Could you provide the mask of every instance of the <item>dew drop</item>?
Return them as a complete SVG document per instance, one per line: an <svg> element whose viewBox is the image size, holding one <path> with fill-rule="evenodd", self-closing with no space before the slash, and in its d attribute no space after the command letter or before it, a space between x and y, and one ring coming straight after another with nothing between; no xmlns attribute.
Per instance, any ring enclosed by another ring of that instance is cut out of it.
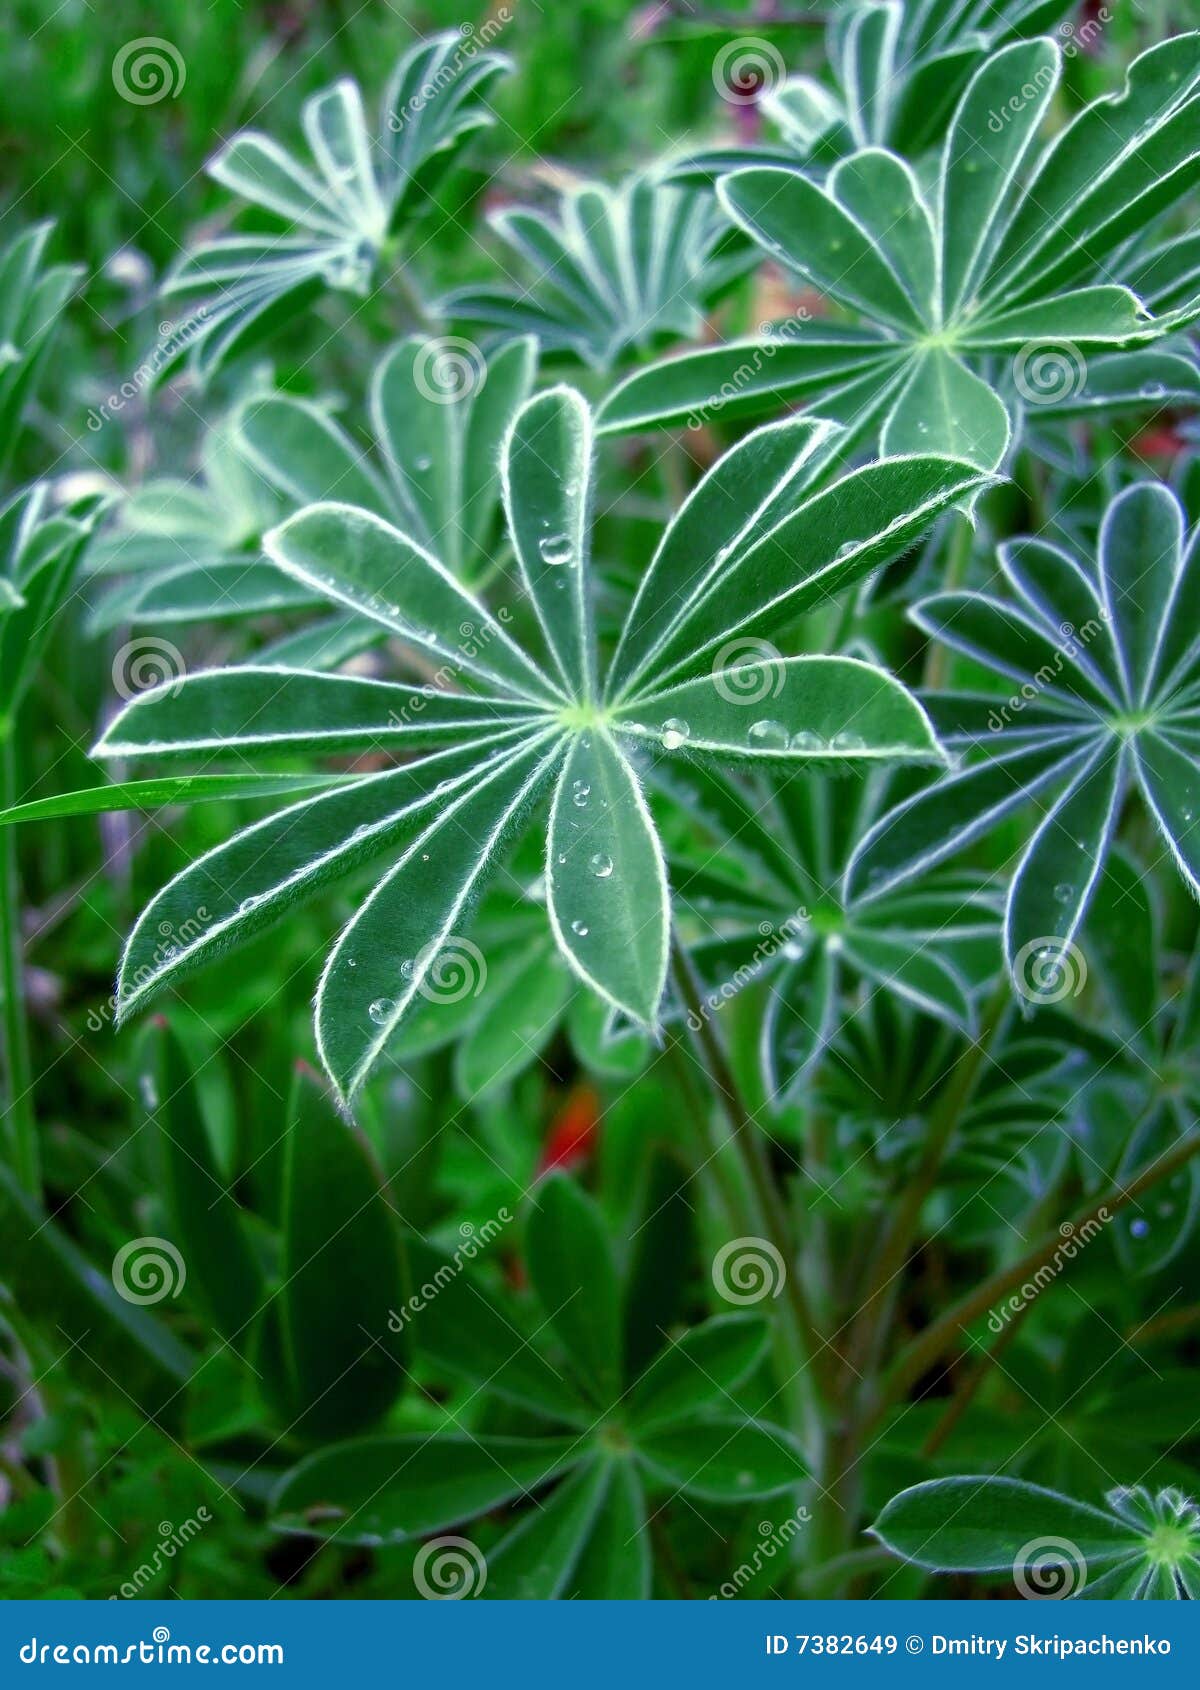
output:
<svg viewBox="0 0 1200 1690"><path fill-rule="evenodd" d="M572 801L575 807L581 809L587 807L591 789L589 784L580 779L576 779L573 783L572 792Z"/></svg>
<svg viewBox="0 0 1200 1690"><path fill-rule="evenodd" d="M543 562L550 566L561 566L571 561L573 554L573 549L569 538L564 532L544 536L539 543L539 549Z"/></svg>
<svg viewBox="0 0 1200 1690"><path fill-rule="evenodd" d="M140 1076L139 1089L144 1107L151 1111L157 1109L159 1102L158 1092L153 1078L149 1073L144 1073Z"/></svg>
<svg viewBox="0 0 1200 1690"><path fill-rule="evenodd" d="M849 541L842 544L838 549L836 556L840 558L846 557L852 553L857 549L857 542Z"/></svg>
<svg viewBox="0 0 1200 1690"><path fill-rule="evenodd" d="M1073 895L1073 889L1068 883L1059 883L1054 888L1053 894L1055 901L1061 904L1065 904L1069 902Z"/></svg>
<svg viewBox="0 0 1200 1690"><path fill-rule="evenodd" d="M782 723L772 719L762 719L753 723L748 730L748 738L751 744L759 748L774 749L783 749L789 745L789 732Z"/></svg>
<svg viewBox="0 0 1200 1690"><path fill-rule="evenodd" d="M582 938L587 936L589 932L588 924L579 919L577 919L571 922L571 931L577 936Z"/></svg>
<svg viewBox="0 0 1200 1690"><path fill-rule="evenodd" d="M419 472L426 472L431 468L432 460L428 454L423 454L416 457L414 461L415 467Z"/></svg>
<svg viewBox="0 0 1200 1690"><path fill-rule="evenodd" d="M842 753L857 753L866 750L866 742L860 735L850 732L840 732L834 736L831 742L831 748Z"/></svg>
<svg viewBox="0 0 1200 1690"><path fill-rule="evenodd" d="M668 719L662 724L661 733L661 739L664 750L671 751L677 749L686 742L690 734L690 726L685 720L673 717Z"/></svg>
<svg viewBox="0 0 1200 1690"><path fill-rule="evenodd" d="M1129 1230L1132 1235L1137 1238L1141 1238L1146 1236L1150 1230L1148 1221L1139 1218L1131 1221Z"/></svg>
<svg viewBox="0 0 1200 1690"><path fill-rule="evenodd" d="M371 1021L377 1025L385 1025L394 1009L394 1004L392 1000L380 998L375 1000L369 1005L368 1014Z"/></svg>
<svg viewBox="0 0 1200 1690"><path fill-rule="evenodd" d="M801 730L791 736L789 743L789 749L801 753L817 753L822 749L824 743L819 735L809 730Z"/></svg>
<svg viewBox="0 0 1200 1690"><path fill-rule="evenodd" d="M414 963L413 959L406 959L401 963L400 970L402 978L406 979L411 979L414 971Z"/></svg>
<svg viewBox="0 0 1200 1690"><path fill-rule="evenodd" d="M1141 393L1142 397L1151 400L1159 400L1165 397L1166 390L1163 384L1158 382L1150 382L1142 386Z"/></svg>
<svg viewBox="0 0 1200 1690"><path fill-rule="evenodd" d="M604 853L598 852L590 857L589 866L592 873L596 878L605 879L611 876L613 872L613 862L611 857Z"/></svg>

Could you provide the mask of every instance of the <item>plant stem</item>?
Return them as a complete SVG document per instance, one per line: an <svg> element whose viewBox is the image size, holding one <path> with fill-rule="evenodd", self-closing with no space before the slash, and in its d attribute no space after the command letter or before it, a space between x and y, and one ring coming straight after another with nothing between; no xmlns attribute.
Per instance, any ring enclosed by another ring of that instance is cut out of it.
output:
<svg viewBox="0 0 1200 1690"><path fill-rule="evenodd" d="M797 1270L797 1254L791 1238L786 1209L774 1180L760 1131L742 1097L718 1031L703 1001L686 950L672 935L672 973L687 1016L687 1027L693 1035L695 1050L728 1123L729 1133L721 1142L737 1159L749 1200L747 1225L777 1252L786 1269L780 1306L788 1370L804 1391L806 1445L812 1457L821 1446L824 1434L812 1384L825 1378L827 1352L816 1327L804 1285Z"/></svg>
<svg viewBox="0 0 1200 1690"><path fill-rule="evenodd" d="M902 1353L887 1377L866 1429L871 1430L901 1395L951 1348L962 1330L1051 1259L1063 1245L1064 1232L1056 1227L1035 1247L1010 1266L995 1273L930 1324ZM1102 1198L1079 1213L1069 1225L1073 1235L1095 1222L1106 1222L1113 1214L1136 1200L1146 1190L1178 1170L1200 1151L1200 1131L1182 1139L1140 1171L1132 1180L1110 1189Z"/></svg>
<svg viewBox="0 0 1200 1690"><path fill-rule="evenodd" d="M963 1113L974 1094L988 1050L1010 1002L1008 986L1004 980L987 1007L979 1035L958 1060L930 1115L928 1134L919 1166L904 1190L883 1233L867 1279L859 1313L848 1347L849 1362L858 1373L865 1374L876 1364L894 1300L892 1289L910 1251L924 1205L936 1183L938 1173Z"/></svg>
<svg viewBox="0 0 1200 1690"><path fill-rule="evenodd" d="M41 1194L38 1141L33 1106L32 1071L24 1009L23 950L20 920L21 907L17 855L17 828L10 826L0 828L0 989L3 995L4 1046L8 1091L5 1121L14 1170L22 1185L37 1199ZM9 808L16 802L15 736L10 725L0 736L0 807Z"/></svg>

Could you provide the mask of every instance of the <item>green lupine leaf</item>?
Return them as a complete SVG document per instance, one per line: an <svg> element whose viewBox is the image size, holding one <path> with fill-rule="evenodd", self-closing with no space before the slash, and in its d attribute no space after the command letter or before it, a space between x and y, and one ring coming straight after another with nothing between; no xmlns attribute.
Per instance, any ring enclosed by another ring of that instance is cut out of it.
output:
<svg viewBox="0 0 1200 1690"><path fill-rule="evenodd" d="M395 1217L383 1191L380 1175L356 1129L338 1116L314 1075L296 1070L286 1138L282 1220L281 1283L270 1308L278 1327L283 1378L275 1383L293 1428L304 1438L326 1439L360 1430L381 1418L405 1385L408 1356L408 1332L388 1319L408 1296L408 1276Z"/></svg>
<svg viewBox="0 0 1200 1690"><path fill-rule="evenodd" d="M414 1304L399 1311L399 1318L409 1320L418 1350L454 1375L544 1418L584 1427L590 1424L594 1412L528 1336L519 1313L485 1291L462 1263L414 1237L407 1242Z"/></svg>
<svg viewBox="0 0 1200 1690"><path fill-rule="evenodd" d="M264 537L264 548L279 568L323 596L375 621L455 674L465 673L519 696L552 697L550 684L480 601L455 582L438 560L403 533L371 513L338 503L308 506Z"/></svg>
<svg viewBox="0 0 1200 1690"><path fill-rule="evenodd" d="M86 814L94 814L236 798L254 798L284 795L343 784L354 777L332 775L304 774L264 776L243 774L165 777L97 786L72 793L24 802L0 813L0 826Z"/></svg>
<svg viewBox="0 0 1200 1690"><path fill-rule="evenodd" d="M151 1042L146 1052L149 1106L161 1146L158 1162L164 1181L163 1195L172 1226L172 1237L187 1264L188 1282L210 1313L218 1330L243 1354L249 1347L251 1326L263 1307L263 1277L246 1237L239 1210L217 1168L196 1079L177 1036L165 1023L151 1030Z"/></svg>
<svg viewBox="0 0 1200 1690"><path fill-rule="evenodd" d="M1155 1596L1183 1595L1179 1581L1194 1578L1200 1549L1194 1506L1177 1492L1165 1491L1154 1497L1142 1489L1111 1491L1104 1510L1023 1481L994 1477L957 1477L932 1480L903 1491L889 1502L873 1529L889 1549L918 1565L941 1571L1009 1571L1024 1595L1096 1595ZM1155 1533L1170 1539L1170 1550L1160 1555L1155 1550ZM1166 1575L1161 1587L1153 1575L1157 1563Z"/></svg>
<svg viewBox="0 0 1200 1690"><path fill-rule="evenodd" d="M586 1538L575 1561L570 1582L571 1594L586 1600L640 1600L650 1597L652 1572L645 1502L635 1464L627 1460L614 1460L608 1463L608 1484Z"/></svg>
<svg viewBox="0 0 1200 1690"><path fill-rule="evenodd" d="M631 675L637 674L656 650L663 623L676 614L681 582L694 592L716 578L727 558L753 544L804 501L807 491L828 465L840 431L821 420L793 419L753 431L710 468L667 526L639 588L608 671L609 696L620 696Z"/></svg>
<svg viewBox="0 0 1200 1690"><path fill-rule="evenodd" d="M356 1092L386 1047L389 1036L422 988L437 991L437 969L469 908L495 864L495 853L518 819L545 786L562 752L544 736L499 757L488 770L477 770L469 787L443 802L343 930L327 960L318 988L315 1009L318 1044L322 1060L344 1100Z"/></svg>
<svg viewBox="0 0 1200 1690"><path fill-rule="evenodd" d="M530 372L528 347L508 350L495 407L484 414L477 401L456 426L480 429L474 453L482 503L490 501L503 468L513 544L548 637L560 681L550 679L508 628L421 543L373 511L337 504L309 505L267 534L264 549L285 575L349 613L299 638L321 667L260 663L195 674L131 702L100 742L105 755L262 756L458 744L461 748L346 783L252 827L175 878L138 922L121 968L118 1003L124 1016L188 966L256 934L341 873L398 850L329 955L317 998L318 1049L343 1102L357 1091L397 1035L397 1053L412 1055L460 1038L456 1080L467 1096L513 1078L550 1036L562 1014L565 992L557 958L539 980L533 1015L464 1012L434 1025L427 1014L443 949L461 943L482 992L487 957L459 931L505 846L556 774L545 885L551 928L566 963L608 1007L596 1036L612 1043L614 1072L637 1069L645 1050L630 1028L609 1028L613 1013L652 1031L662 1004L670 914L663 851L624 743L637 750L631 703L670 704L673 687L697 718L694 746L672 731L659 744L666 753L711 743L715 756L736 757L752 727L714 687L784 682L789 736L857 736L832 751L911 760L941 755L921 707L881 669L853 658L782 659L764 639L904 550L951 504L972 498L990 479L967 463L929 454L872 462L817 491L844 439L831 425L800 420L758 430L711 470L664 535L637 598L607 686L592 678L591 600L596 584L585 521L591 473L591 417L578 394L559 388L524 402L510 424L504 467L481 462ZM416 686L326 671L323 628L335 653L352 650L346 621L396 637L412 654L439 665L432 683ZM322 453L306 415L296 456L306 464ZM545 539L569 542L571 565L545 559ZM549 578L570 567L573 586L561 596ZM191 504L169 497L162 518ZM389 478L398 487L399 447Z"/></svg>
<svg viewBox="0 0 1200 1690"><path fill-rule="evenodd" d="M1099 539L1100 587L1121 670L1125 699L1131 704L1146 705L1152 689L1167 625L1166 612L1175 595L1184 557L1185 516L1174 494L1158 484L1142 483L1126 489L1107 507Z"/></svg>
<svg viewBox="0 0 1200 1690"><path fill-rule="evenodd" d="M524 1517L496 1546L488 1558L488 1578L483 1594L488 1598L514 1600L552 1600L565 1594L573 1581L574 1570L596 1522L609 1482L608 1465L601 1459L592 1459L572 1473L554 1492L551 1498Z"/></svg>
<svg viewBox="0 0 1200 1690"><path fill-rule="evenodd" d="M542 1181L535 1192L526 1227L526 1254L530 1275L549 1322L567 1350L584 1393L601 1408L613 1403L619 1390L620 1314L616 1270L602 1218L594 1203L568 1177L554 1173Z"/></svg>
<svg viewBox="0 0 1200 1690"><path fill-rule="evenodd" d="M848 473L827 488L804 499L773 526L690 582L636 674L643 686L707 667L708 655L739 635L746 639L764 635L858 580L922 533L940 512L980 491L989 479L967 463L936 456L917 456L880 460ZM624 697L633 690L627 681Z"/></svg>
<svg viewBox="0 0 1200 1690"><path fill-rule="evenodd" d="M464 321L537 337L546 350L567 353L598 368L608 368L628 350L696 334L705 308L746 264L745 253L722 251L729 234L707 196L660 183L649 176L633 178L618 190L587 182L564 192L558 218L519 208L496 213L490 223L531 277L507 286L468 287L451 293L441 302L445 314Z"/></svg>
<svg viewBox="0 0 1200 1690"><path fill-rule="evenodd" d="M207 168L215 180L286 227L286 234L221 237L187 251L167 276L164 299L195 302L186 324L175 333L152 367L160 378L186 355L202 381L239 352L265 337L327 288L366 294L386 240L433 206L433 194L476 130L495 121L482 92L511 65L503 55L487 51L463 52L461 37L453 30L417 43L398 60L388 84L378 132L371 133L358 86L347 78L309 97L302 108L302 125L314 166L302 163L271 137L248 129L226 143Z"/></svg>
<svg viewBox="0 0 1200 1690"><path fill-rule="evenodd" d="M335 877L428 827L444 798L479 777L484 747L472 746L433 755L405 767L362 778L295 804L243 830L184 869L155 896L136 923L123 952L117 985L119 1014L128 1015L179 973L265 929Z"/></svg>
<svg viewBox="0 0 1200 1690"><path fill-rule="evenodd" d="M1200 173L1191 143L1200 106L1200 34L1160 43L1132 63L1123 95L1097 98L1055 140L1038 148L1035 135L1061 79L1062 51L1050 40L1013 41L978 63L946 132L935 184L919 193L900 159L887 166L874 146L881 127L865 121L855 152L820 182L798 170L771 165L732 170L718 179L717 195L732 219L771 259L787 266L862 321L850 326L879 336L883 355L864 345L856 362L792 321L783 347L772 336L640 372L613 395L602 420L607 429L626 429L761 410L782 399L802 397L867 437L877 430L884 452L935 446L994 470L1008 454L1006 406L994 389L999 383L1012 409L1072 398L1083 378L1038 391L1035 359L1056 351L1086 374L1085 352L1150 343L1192 319L1200 300L1186 300L1154 318L1132 289L1110 279L1120 246L1185 193ZM868 6L847 31L879 45L867 62L890 62L899 13ZM929 292L925 226L933 231L937 297ZM992 359L1013 348L1010 383Z"/></svg>
<svg viewBox="0 0 1200 1690"><path fill-rule="evenodd" d="M551 812L547 843L547 906L558 946L578 976L612 1005L643 1025L653 1025L666 979L670 921L670 900L662 849L635 770L607 730L576 736L560 772Z"/></svg>
<svg viewBox="0 0 1200 1690"><path fill-rule="evenodd" d="M944 758L924 710L914 697L886 671L856 659L829 657L755 659L699 679L641 695L621 707L614 721L622 735L723 759L833 761L882 759L935 762ZM766 715L745 699L765 701Z"/></svg>
<svg viewBox="0 0 1200 1690"><path fill-rule="evenodd" d="M718 183L718 197L731 218L755 241L778 260L795 266L812 286L845 302L872 320L901 331L918 331L923 321L912 299L866 230L834 196L794 171L765 168L734 172ZM793 244L796 229L806 231L802 253Z"/></svg>
<svg viewBox="0 0 1200 1690"><path fill-rule="evenodd" d="M1122 792L1123 752L1119 746L1101 746L1083 763L1065 791L1047 809L1012 881L1006 914L1005 943L1011 966L1019 972L1018 959L1034 957L1039 975L1053 978L1061 968L1089 903L1109 845Z"/></svg>
<svg viewBox="0 0 1200 1690"><path fill-rule="evenodd" d="M527 402L519 412L504 443L501 467L508 524L526 592L533 603L551 657L568 695L584 701L595 694L595 658L588 571L590 480L592 449L590 412L583 398L571 388L556 387Z"/></svg>
<svg viewBox="0 0 1200 1690"><path fill-rule="evenodd" d="M719 1411L729 1406L732 1393L764 1356L769 1332L766 1322L754 1315L730 1315L711 1318L670 1344L634 1385L625 1404L631 1423L640 1433L712 1409Z"/></svg>
<svg viewBox="0 0 1200 1690"><path fill-rule="evenodd" d="M723 345L680 354L662 363L634 371L607 394L596 415L600 434L618 434L664 427L700 428L710 417L735 418L759 415L785 401L821 395L821 417L826 420L836 408L832 396L849 392L852 385L870 377L882 388L904 370L904 347L873 330L821 320L805 325L802 335L768 330L761 339L732 341Z"/></svg>
<svg viewBox="0 0 1200 1690"><path fill-rule="evenodd" d="M94 755L109 757L169 756L207 751L220 755L302 748L310 754L353 749L368 750L390 746L421 749L476 733L484 737L537 721L526 707L517 702L315 671L249 666L198 672L138 694L110 724L94 749Z"/></svg>
<svg viewBox="0 0 1200 1690"><path fill-rule="evenodd" d="M635 1446L639 1457L654 1477L694 1497L719 1502L755 1499L774 1495L802 1481L807 1470L797 1445L786 1431L759 1421L730 1418L712 1418L636 1434Z"/></svg>
<svg viewBox="0 0 1200 1690"><path fill-rule="evenodd" d="M496 1436L416 1434L363 1438L330 1445L303 1460L283 1476L271 1499L272 1521L282 1529L321 1533L344 1542L398 1542L453 1526L529 1492L572 1468L582 1457L585 1448L574 1438L542 1439Z"/></svg>

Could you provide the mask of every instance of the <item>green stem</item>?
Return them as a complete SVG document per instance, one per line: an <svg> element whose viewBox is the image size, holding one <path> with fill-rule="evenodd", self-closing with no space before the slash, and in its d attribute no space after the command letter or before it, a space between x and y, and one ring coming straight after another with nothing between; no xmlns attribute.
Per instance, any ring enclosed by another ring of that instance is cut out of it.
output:
<svg viewBox="0 0 1200 1690"><path fill-rule="evenodd" d="M901 1194L875 1254L848 1349L850 1364L860 1374L866 1375L877 1363L893 1304L897 1277L908 1257L926 1200L934 1188L944 1158L963 1115L974 1094L990 1045L1001 1025L1011 997L1005 980L993 997L985 1013L980 1033L958 1060L930 1115L925 1146L919 1165Z"/></svg>
<svg viewBox="0 0 1200 1690"><path fill-rule="evenodd" d="M817 1330L797 1262L785 1206L776 1186L760 1131L744 1101L710 1011L706 1008L684 947L672 937L672 974L686 1013L696 1053L730 1128L718 1146L736 1157L746 1199L746 1222L751 1235L760 1237L776 1251L786 1267L780 1303L783 1364L788 1385L794 1384L800 1393L807 1451L812 1459L822 1447L822 1422L814 1386L827 1372L825 1348Z"/></svg>
<svg viewBox="0 0 1200 1690"><path fill-rule="evenodd" d="M24 966L20 916L21 906L17 856L17 827L0 828L0 991L3 995L3 1032L8 1095L5 1123L14 1171L23 1186L37 1199L41 1194L39 1151L33 1105L32 1070L24 1008ZM17 801L15 737L10 725L0 736L0 807L9 808Z"/></svg>
<svg viewBox="0 0 1200 1690"><path fill-rule="evenodd" d="M968 1326L1052 1259L1063 1246L1064 1230L1055 1228L1019 1260L994 1274L931 1323L901 1354L888 1376L865 1431L870 1432L905 1391L946 1354ZM1071 1222L1068 1235L1078 1235L1086 1226L1106 1222L1151 1187L1170 1176L1200 1152L1200 1131L1182 1139L1144 1168L1131 1180L1109 1190L1100 1200L1078 1213Z"/></svg>

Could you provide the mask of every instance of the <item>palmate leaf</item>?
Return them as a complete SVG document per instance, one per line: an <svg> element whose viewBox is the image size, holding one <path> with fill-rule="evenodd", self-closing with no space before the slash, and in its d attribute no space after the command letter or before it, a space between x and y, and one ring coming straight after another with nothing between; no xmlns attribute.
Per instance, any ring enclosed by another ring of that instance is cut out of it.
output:
<svg viewBox="0 0 1200 1690"><path fill-rule="evenodd" d="M322 407L289 395L274 394L249 400L236 415L236 436L245 454L290 508L330 499L366 508L406 529L459 579L476 580L486 573L500 508L499 450L512 418L531 392L537 360L537 342L527 337L508 341L485 352L450 340L409 337L387 350L372 379L369 410L377 457L365 457L358 442Z"/></svg>
<svg viewBox="0 0 1200 1690"><path fill-rule="evenodd" d="M721 846L724 860L673 853L672 868L685 929L692 939L692 956L707 1000L715 1006L729 994L731 981L762 981L767 993L761 1024L760 1057L767 1094L778 1103L793 1099L849 1013L861 1010L862 987L894 994L952 1028L968 1032L974 1025L976 991L1000 963L998 903L979 876L943 872L929 876L919 887L845 892L844 870L857 842L886 803L878 776L827 783L777 772L752 784L735 776L665 770L662 780L691 814L716 818L727 810L738 816L736 837ZM704 846L717 829L706 824Z"/></svg>
<svg viewBox="0 0 1200 1690"><path fill-rule="evenodd" d="M252 129L236 134L207 167L216 181L284 225L279 235L233 235L205 242L186 253L170 272L163 287L163 298L187 305L188 321L176 330L166 355L154 361L159 376L186 356L201 381L329 288L364 295L369 290L385 241L398 239L433 208L435 193L477 130L494 122L485 91L511 64L501 53L465 49L461 35L451 31L415 44L396 63L384 95L378 128L372 133L358 84L345 78L305 100L301 121L311 162L303 162L270 137Z"/></svg>
<svg viewBox="0 0 1200 1690"><path fill-rule="evenodd" d="M835 477L836 429L800 418L752 434L710 472L662 535L606 677L599 672L592 629L589 523L593 469L591 412L577 393L559 387L526 401L503 441L499 478L522 584L535 609L539 650L527 652L493 613L414 538L374 512L338 503L307 506L265 538L266 552L284 574L390 633L437 671L435 683L418 687L263 664L196 675L138 697L112 722L97 750L102 755L267 758L284 754L449 748L302 800L204 856L156 897L135 928L122 963L118 1002L124 1015L192 963L262 928L342 872L387 855L380 879L334 945L316 999L317 1046L343 1100L359 1089L396 1034L438 991L474 905L539 798L550 797L545 895L557 949L578 980L629 1021L653 1029L663 996L670 914L662 847L644 800L637 760L647 752L706 760L861 766L883 759L925 762L942 756L926 715L901 685L874 664L828 656L760 659L761 640L895 556L950 506L973 497L988 480L969 464L935 455L895 457ZM739 703L747 642L775 692L770 721Z"/></svg>
<svg viewBox="0 0 1200 1690"><path fill-rule="evenodd" d="M926 633L1006 681L1011 691L986 697L953 695L928 701L940 733L965 754L965 765L881 817L859 845L847 874L849 888L883 890L908 883L1037 799L1042 816L1017 863L1009 888L1005 924L1006 954L1017 984L1034 1001L1052 992L1069 959L1128 792L1138 787L1167 850L1193 894L1200 896L1200 781L1194 756L1200 713L1200 653L1195 608L1200 597L1200 547L1173 492L1158 483L1140 483L1123 490L1104 512L1095 570L1041 540L1017 540L1001 548L1000 561L1017 603L978 593L944 593L922 600L911 613Z"/></svg>
<svg viewBox="0 0 1200 1690"><path fill-rule="evenodd" d="M998 1477L957 1477L928 1481L900 1493L887 1504L873 1530L889 1549L915 1564L941 1572L1006 1572L1026 1598L1045 1596L1091 1599L1195 1599L1200 1591L1200 1508L1180 1491L1168 1488L1155 1494L1140 1486L1109 1491L1103 1509L1023 1481Z"/></svg>
<svg viewBox="0 0 1200 1690"><path fill-rule="evenodd" d="M929 145L945 125L966 82L989 52L1047 29L1071 9L1066 0L880 0L867 0L835 10L827 32L827 58L836 88L832 90L807 74L791 76L764 92L757 106L779 131L783 146L706 149L676 162L670 178L685 182L712 180L731 170L763 164L825 164L859 148L882 145L912 156Z"/></svg>
<svg viewBox="0 0 1200 1690"><path fill-rule="evenodd" d="M439 1287L412 1315L413 1342L437 1377L445 1376L531 1412L546 1425L546 1435L524 1439L484 1436L370 1437L321 1450L283 1476L272 1502L273 1524L284 1529L316 1532L346 1543L400 1541L473 1519L508 1501L528 1504L487 1554L487 1587L474 1593L509 1598L646 1598L650 1591L646 1490L671 1497L681 1493L728 1506L789 1491L806 1475L796 1444L785 1430L740 1411L755 1400L753 1378L767 1350L769 1324L756 1314L723 1315L704 1321L675 1342L656 1329L647 1362L622 1365L621 1312L639 1286L635 1262L618 1267L600 1206L563 1174L550 1174L534 1193L526 1229L526 1260L539 1314L535 1326L477 1285L462 1262L444 1282L436 1276L449 1260L416 1241L412 1247L414 1279ZM444 1296L453 1307L429 1307ZM566 1424L570 1436L551 1435Z"/></svg>
<svg viewBox="0 0 1200 1690"><path fill-rule="evenodd" d="M926 189L898 155L871 146L840 160L822 185L795 168L757 167L722 175L716 193L732 219L770 256L862 320L855 334L797 320L753 340L691 354L633 374L608 397L600 413L600 428L613 432L706 419L734 406L742 414L800 398L852 424L862 438L879 438L883 451L943 450L995 468L1007 453L1013 416L1076 392L1075 366L1092 354L1150 343L1200 314L1200 291L1154 317L1132 289L1109 279L1124 244L1200 178L1193 142L1200 109L1200 34L1169 39L1133 61L1122 96L1098 99L1039 150L1036 134L1061 76L1061 50L1049 39L1016 42L991 56L974 72L947 132L935 183ZM1038 386L1037 359L1062 355L1070 366L1058 388ZM1001 395L987 366L989 357L1011 368Z"/></svg>
<svg viewBox="0 0 1200 1690"><path fill-rule="evenodd" d="M688 339L699 331L706 308L749 263L744 241L732 233L707 195L663 185L650 177L632 177L619 190L588 182L563 193L557 218L529 209L507 209L492 216L492 226L530 276L517 291L500 286L470 287L452 292L440 303L444 315L467 323L536 336L548 354L567 354L598 369L610 369L626 353L651 349L667 338Z"/></svg>

